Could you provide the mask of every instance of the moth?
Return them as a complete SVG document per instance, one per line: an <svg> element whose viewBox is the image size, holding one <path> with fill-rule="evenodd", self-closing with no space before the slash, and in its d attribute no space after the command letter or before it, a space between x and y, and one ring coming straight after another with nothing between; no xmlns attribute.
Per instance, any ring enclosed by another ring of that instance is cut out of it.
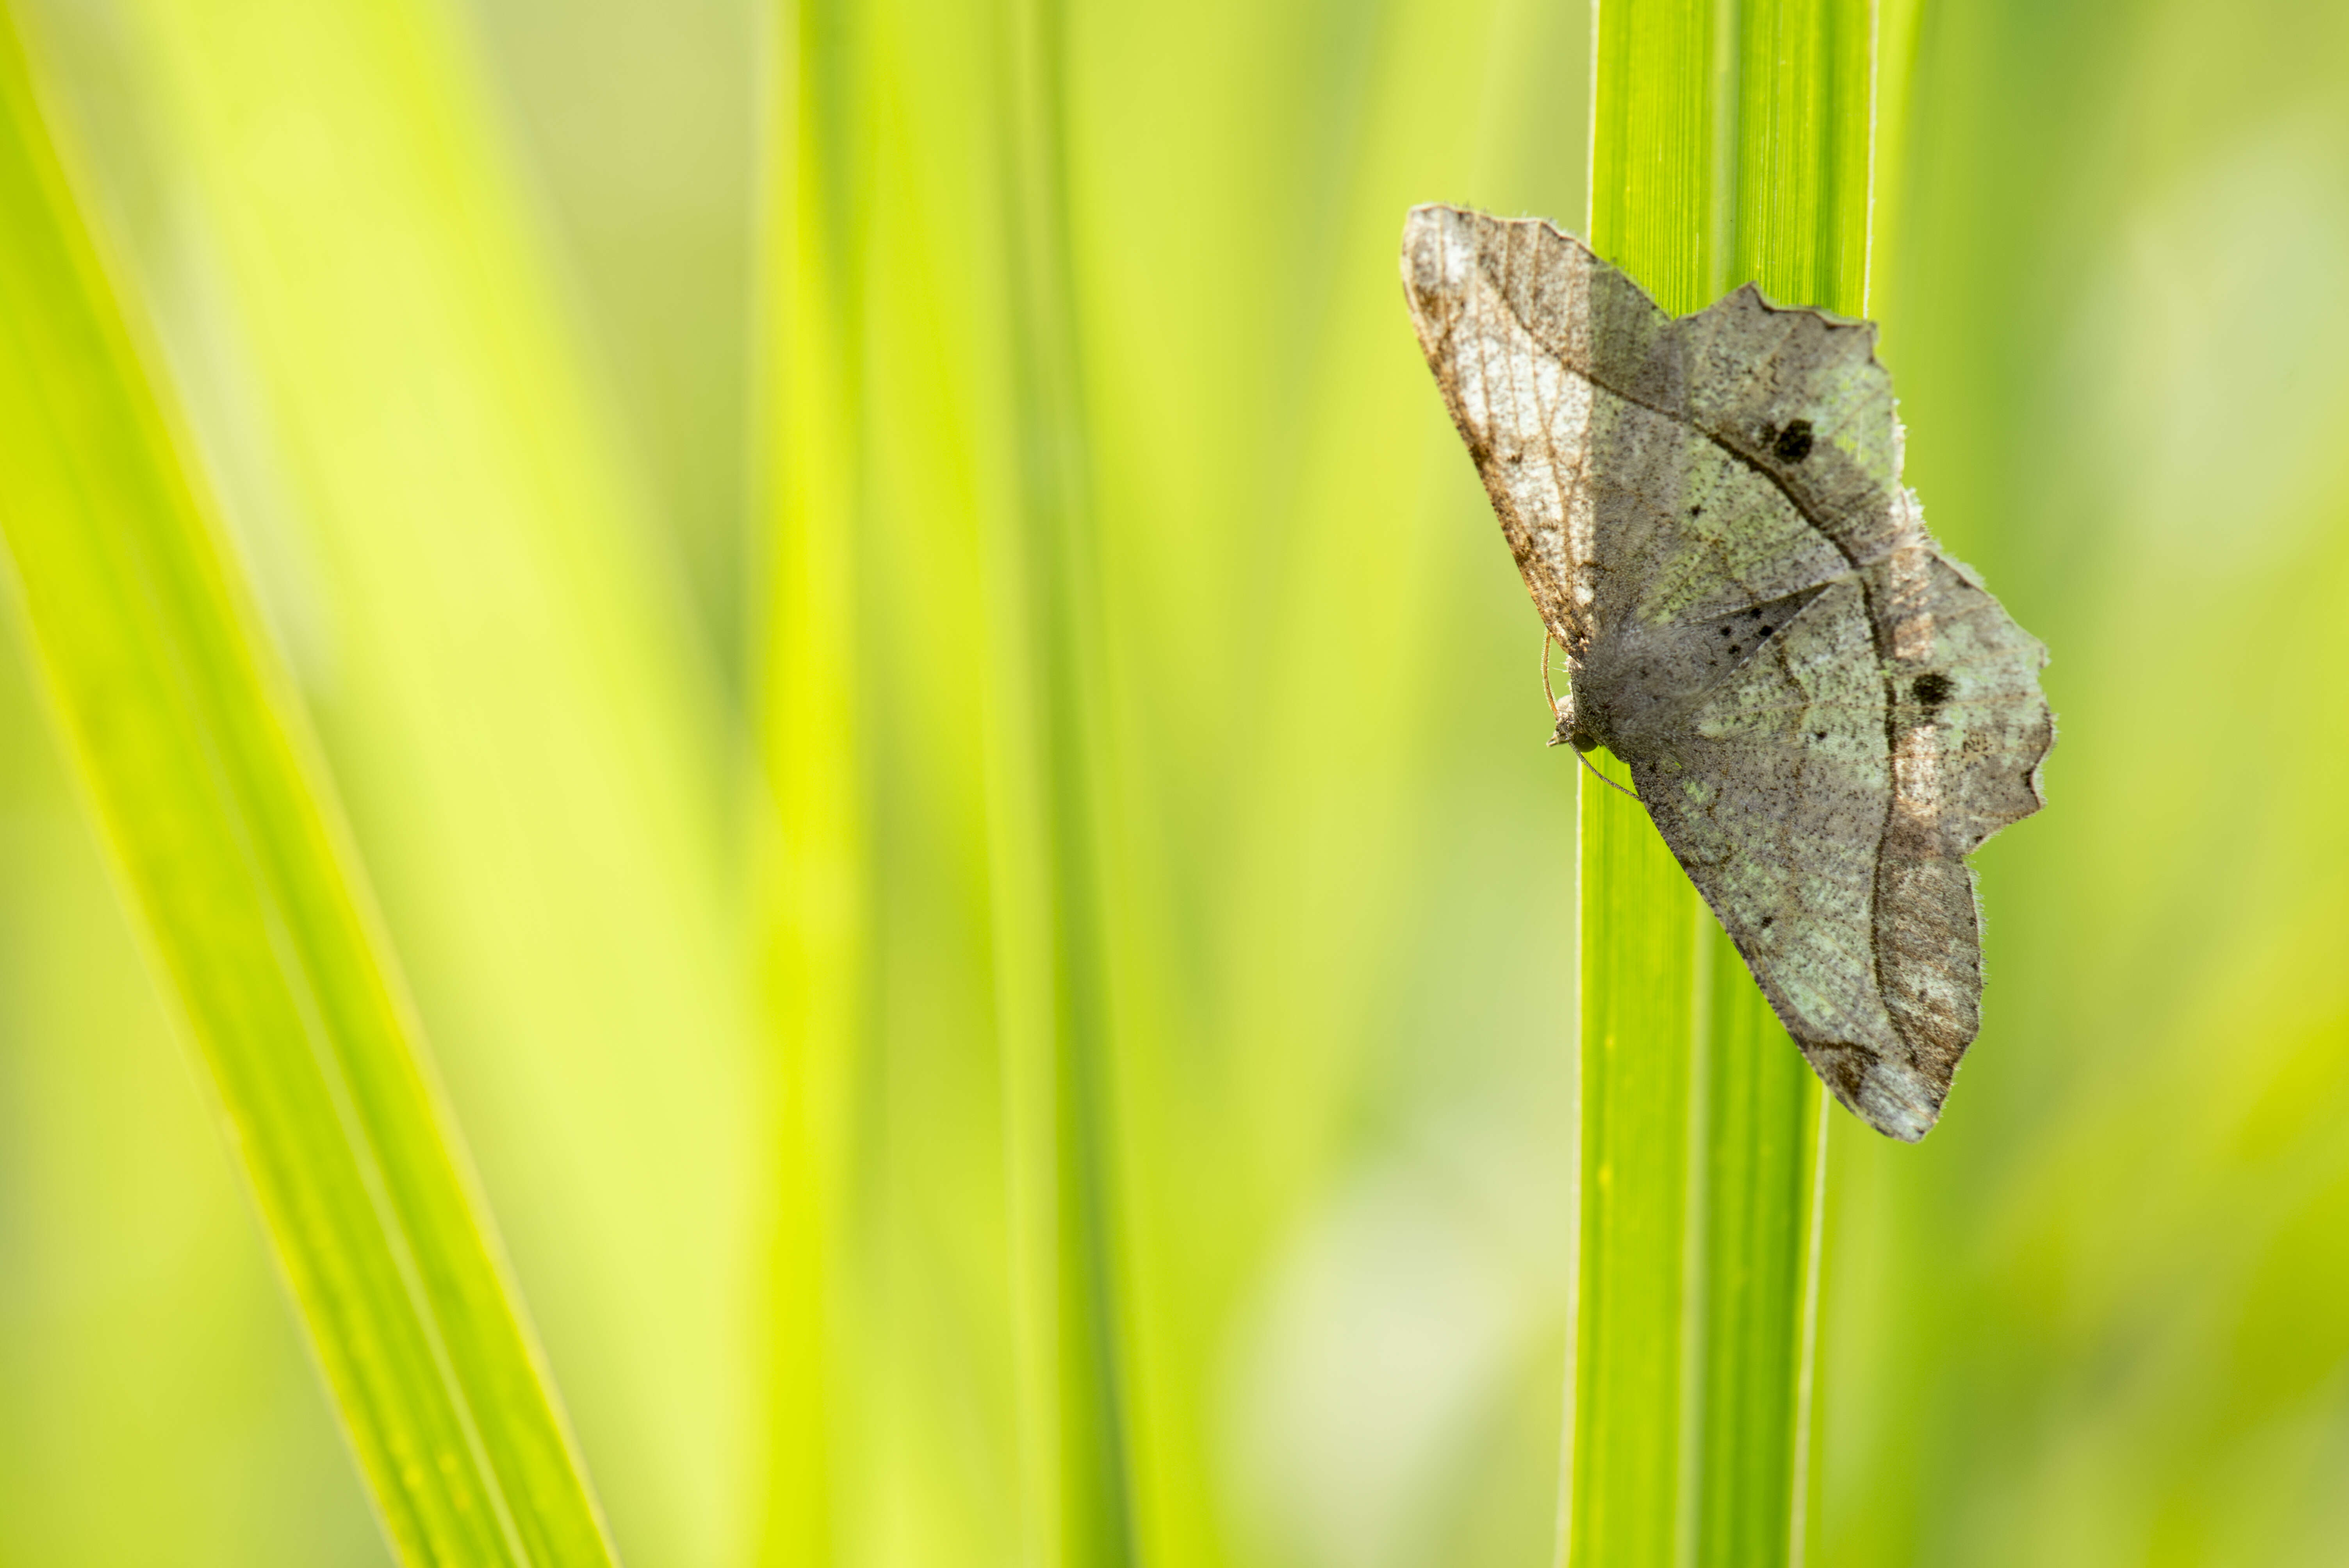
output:
<svg viewBox="0 0 2349 1568"><path fill-rule="evenodd" d="M1978 1031L1982 978L1977 897L1967 855L1992 833L2044 805L2039 775L2054 734L2037 676L2047 657L1969 571L1940 552L1900 476L1902 434L1871 325L1771 304L1749 284L1703 310L1675 319L1623 273L1550 223L1424 205L1408 216L1401 260L1405 294L1423 353L1479 472L1542 622L1565 650L1568 676L1552 742L1606 748L1628 766L1639 797L1814 1068L1838 1099L1884 1134L1914 1142L1936 1122L1960 1058Z"/></svg>

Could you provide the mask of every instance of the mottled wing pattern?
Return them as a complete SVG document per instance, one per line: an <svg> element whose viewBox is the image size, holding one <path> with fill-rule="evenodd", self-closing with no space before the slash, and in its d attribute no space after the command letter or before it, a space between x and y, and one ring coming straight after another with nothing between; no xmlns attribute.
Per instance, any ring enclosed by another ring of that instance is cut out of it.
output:
<svg viewBox="0 0 2349 1568"><path fill-rule="evenodd" d="M1889 377L1873 356L1873 329L1806 310L1775 310L1749 285L1674 325L1686 345L1691 423L1766 474L1848 562L1863 588L1886 695L1883 712L1891 787L1872 901L1873 963L1887 1014L1917 1076L1897 1107L1862 1108L1881 1129L1918 1138L1936 1118L1959 1058L1978 1030L1982 975L1973 877L1963 858L1993 832L2041 806L2037 770L2053 743L2053 720L2037 682L2046 654L1963 569L1938 553L1913 494L1899 487L1900 438ZM1789 1024L1831 1086L1833 1043Z"/></svg>
<svg viewBox="0 0 2349 1568"><path fill-rule="evenodd" d="M1750 286L1689 317L1671 319L1627 278L1547 223L1423 207L1406 227L1402 274L1421 340L1543 618L1567 646L1574 678L1560 726L1580 746L1604 744L1628 762L1660 830L1730 933L1781 1017L1837 1097L1883 1131L1912 1140L1930 1127L1979 1017L1979 922L1965 854L1995 830L2038 807L2037 770L2053 734L2035 676L2045 656L1976 582L1934 551L1913 497L1898 486L1900 435L1870 327L1770 305Z"/></svg>
<svg viewBox="0 0 2349 1568"><path fill-rule="evenodd" d="M1973 874L1963 858L1999 829L2042 806L2038 771L2054 741L2053 717L2037 683L2046 654L1961 567L1933 552L1922 540L1896 552L1888 568L1888 689L1893 699L1888 745L1896 786L1879 857L1875 918L1878 973L1889 1014L1933 1088L1935 1111L1961 1054L1978 1031L1982 979ZM1899 503L1915 516L1914 498L1903 493Z"/></svg>
<svg viewBox="0 0 2349 1568"><path fill-rule="evenodd" d="M1873 1125L1908 1138L1922 1135L1946 1087L1917 1064L1887 1006L1878 964L1875 916L1892 770L1885 741L1888 704L1863 592L1849 576L1830 584L1689 710L1682 730L1630 764L1635 783L1661 832L1736 943L1764 993L1825 1082ZM1972 905L1957 929L1937 921L1932 938L1945 953L1953 938L1971 939Z"/></svg>
<svg viewBox="0 0 2349 1568"><path fill-rule="evenodd" d="M1423 224L1416 211L1404 253L1404 279L1423 347L1438 373L1453 418L1474 458L1526 585L1546 624L1570 651L1588 644L1596 560L1594 504L1601 491L1622 494L1628 488L1594 475L1595 424L1603 429L1619 421L1624 402L1586 372L1600 344L1620 361L1640 358L1640 344L1667 340L1672 320L1622 274L1544 225L1499 223L1477 214L1421 209L1444 215ZM1637 383L1639 367L1626 364L1628 377Z"/></svg>

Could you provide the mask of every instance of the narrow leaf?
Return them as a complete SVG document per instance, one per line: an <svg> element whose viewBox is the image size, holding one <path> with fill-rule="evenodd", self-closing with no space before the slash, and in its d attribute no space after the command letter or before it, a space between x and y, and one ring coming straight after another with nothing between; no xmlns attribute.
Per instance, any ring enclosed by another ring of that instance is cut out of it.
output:
<svg viewBox="0 0 2349 1568"><path fill-rule="evenodd" d="M862 457L860 348L863 222L854 172L864 139L854 7L833 0L782 5L770 120L762 284L767 292L761 427L766 542L759 725L772 810L760 870L769 1001L781 1069L765 1563L811 1567L833 1561L832 1400L843 1196L849 1090L864 1038L864 934L871 872L860 804L856 592Z"/></svg>
<svg viewBox="0 0 2349 1568"><path fill-rule="evenodd" d="M204 1066L292 1293L394 1547L409 1563L594 1564L614 1557L422 1055L422 1046L314 747L181 437L63 173L12 23L0 23L0 513L23 629L160 984Z"/></svg>
<svg viewBox="0 0 2349 1568"><path fill-rule="evenodd" d="M1822 1140L1820 1087L1635 802L1586 777L1582 786L1583 1228L1564 1560L1578 1565L1799 1563L1805 1533ZM1599 0L1590 241L1676 313L1698 309L1750 278L1778 302L1859 314L1866 275L1874 71L1872 13L1863 0L1750 0L1727 7L1656 0Z"/></svg>
<svg viewBox="0 0 2349 1568"><path fill-rule="evenodd" d="M1705 1044L1708 1094L1702 1317L1702 1443L1695 1557L1702 1568L1803 1562L1809 1528L1811 1430L1825 1160L1823 1090L1716 924L1704 922L1712 976ZM1738 14L1734 224L1723 288L1752 279L1774 300L1859 316L1866 305L1875 62L1872 8L1867 0L1750 0Z"/></svg>
<svg viewBox="0 0 2349 1568"><path fill-rule="evenodd" d="M1629 771L1601 752L1593 758L1622 789L1606 788L1587 774L1580 780L1582 1206L1570 1472L1562 1558L1578 1568L1661 1568L1676 1561L1681 1511L1685 1315L1696 903L1688 881L1629 791ZM1638 277L1668 310L1687 311L1706 304L1717 264L1715 123L1716 6L1640 0L1600 0L1588 224L1592 246Z"/></svg>
<svg viewBox="0 0 2349 1568"><path fill-rule="evenodd" d="M1023 1532L1030 1560L1088 1568L1131 1562L1133 1532L1123 1415L1109 1119L1111 1053L1107 920L1102 863L1104 728L1095 508L1079 355L1067 186L1068 15L1052 0L997 0L992 111L999 197L1007 426L999 432L1013 459L990 542L989 622L997 638L990 731L999 973L1009 1155L1016 1371L1023 1470Z"/></svg>

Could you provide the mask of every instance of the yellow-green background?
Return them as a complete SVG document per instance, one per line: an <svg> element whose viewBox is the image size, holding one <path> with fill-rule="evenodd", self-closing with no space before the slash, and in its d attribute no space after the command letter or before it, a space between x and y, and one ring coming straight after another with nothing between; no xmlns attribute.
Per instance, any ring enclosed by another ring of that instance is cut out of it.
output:
<svg viewBox="0 0 2349 1568"><path fill-rule="evenodd" d="M774 1053L749 976L758 591L746 449L772 19L735 0L29 0L18 7L83 188L157 338L292 659L622 1550L636 1563L748 1561L763 1485ZM1071 4L1066 127L1074 305L1100 534L1102 711L1117 982L1119 1257L1133 1313L1135 1460L1147 1539L1170 1561L1381 1567L1528 1563L1549 1551L1569 1255L1572 786L1533 676L1537 631L1418 358L1392 275L1403 208L1437 198L1575 218L1582 211L1588 16L1574 5ZM1920 1150L1837 1125L1825 1357L1826 1561L1834 1563L2327 1563L2349 1542L2349 15L2331 5L1923 0L1887 79L1908 84L1907 127L1880 170L1875 303L1909 429L1909 477L1955 552L2054 650L2051 807L1981 857L1990 936L1986 1027L1940 1130ZM833 1483L844 1562L1009 1560L1012 1454L1001 1065L992 994L975 492L991 426L968 348L1001 287L982 274L988 150L967 136L963 7L890 0L860 35L859 191L872 213L857 645L871 853L870 1017L852 1086ZM377 1563L385 1560L219 1138L168 1033L24 675L0 685L0 1563Z"/></svg>

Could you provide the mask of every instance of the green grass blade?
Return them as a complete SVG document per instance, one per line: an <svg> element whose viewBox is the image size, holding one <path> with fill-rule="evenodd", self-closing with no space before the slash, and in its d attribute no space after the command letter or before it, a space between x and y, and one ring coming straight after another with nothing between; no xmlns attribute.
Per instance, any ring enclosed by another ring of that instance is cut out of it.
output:
<svg viewBox="0 0 2349 1568"><path fill-rule="evenodd" d="M1720 6L1705 0L1598 0L1588 240L1599 253L1625 268L1667 309L1681 313L1701 308L1714 298L1725 239L1715 210L1731 171L1721 165L1721 90L1728 42Z"/></svg>
<svg viewBox="0 0 2349 1568"><path fill-rule="evenodd" d="M1821 1087L1760 994L1727 936L1708 919L1702 935L1709 958L1702 1295L1701 1448L1697 1468L1696 1561L1705 1568L1800 1562L1807 1522L1810 1404L1816 1328L1817 1220L1824 1153Z"/></svg>
<svg viewBox="0 0 2349 1568"><path fill-rule="evenodd" d="M1102 864L1099 587L1065 213L1064 17L1053 5L806 3L782 11L769 200L770 552L762 727L778 812L769 921L785 1093L771 1563L807 1563L903 1549L926 1561L1123 1562L1130 1552L1107 1136L1108 961ZM950 1375L911 1371L924 1354L948 1359Z"/></svg>
<svg viewBox="0 0 2349 1568"><path fill-rule="evenodd" d="M990 621L997 641L993 730L999 934L1011 1190L1014 1310L1027 1549L1034 1561L1078 1566L1130 1563L1134 1553L1112 1233L1116 1224L1110 1150L1109 907L1103 886L1104 727L1095 506L1080 364L1068 206L1068 14L1059 0L998 0L991 104L999 172L1008 424L999 433L1012 459L991 545Z"/></svg>
<svg viewBox="0 0 2349 1568"><path fill-rule="evenodd" d="M1564 1522L1573 1563L1669 1563L1685 1549L1704 1565L1798 1562L1804 1548L1823 1143L1821 1090L1716 925L1692 913L1687 882L1632 801L1586 779L1583 783L1584 1184L1573 1468ZM1750 277L1775 300L1858 315L1864 304L1873 112L1873 12L1864 0L1753 0L1731 8L1644 0L1600 0L1594 120L1591 242L1675 311L1696 310ZM1689 1006L1698 972L1710 974L1701 1028ZM1702 1129L1693 1192L1688 1138Z"/></svg>
<svg viewBox="0 0 2349 1568"><path fill-rule="evenodd" d="M1684 1299L1695 915L1685 877L1635 801L1587 778L1580 791L1582 1200L1571 1464L1566 1520L1568 1561L1577 1566L1673 1563L1680 1507ZM1629 788L1629 773L1610 758L1592 758Z"/></svg>
<svg viewBox="0 0 2349 1568"><path fill-rule="evenodd" d="M761 418L766 542L758 722L773 807L761 874L771 1011L780 1067L768 1502L761 1559L771 1564L821 1565L833 1560L832 1402L848 1099L864 1037L864 936L869 870L861 807L855 614L863 378L859 371L864 215L856 201L864 108L853 6L834 0L779 5L769 71Z"/></svg>
<svg viewBox="0 0 2349 1568"><path fill-rule="evenodd" d="M214 1087L270 1237L395 1548L409 1563L585 1564L613 1561L595 1509L420 1056L420 1044L296 706L61 170L12 25L0 27L0 509L24 630L157 975Z"/></svg>
<svg viewBox="0 0 2349 1568"><path fill-rule="evenodd" d="M1823 1090L1748 975L1725 934L1707 922L1713 975L1706 1042L1709 1088L1702 1407L1704 1413L1697 1511L1697 1562L1704 1568L1803 1561L1809 1532L1811 1423L1825 1158ZM1866 0L1756 0L1740 12L1737 60L1735 218L1724 288L1752 278L1776 302L1817 305L1855 317L1866 309L1874 118L1874 7Z"/></svg>
<svg viewBox="0 0 2349 1568"><path fill-rule="evenodd" d="M1570 1469L1562 1516L1562 1560L1577 1568L1643 1568L1674 1563L1681 1524L1689 1208L1687 1200L1697 918L1693 891L1636 801L1586 775L1579 780L1582 1088L1581 1224ZM1601 0L1598 11L1589 232L1593 247L1637 276L1667 308L1687 311L1708 302L1717 267L1715 91L1719 48L1713 5ZM1591 759L1628 790L1629 772L1602 752Z"/></svg>
<svg viewBox="0 0 2349 1568"><path fill-rule="evenodd" d="M616 1536L632 1552L704 1568L733 1554L756 1503L755 1305L740 1284L765 1243L766 1111L740 935L739 759L721 686L691 623L662 517L647 506L628 432L609 418L594 340L582 340L464 15L436 0L256 0L221 9L130 0L99 34L26 0L36 58L88 160L91 200L121 215L125 287L150 307L234 534L293 667L521 1277Z"/></svg>
<svg viewBox="0 0 2349 1568"><path fill-rule="evenodd" d="M1869 0L1747 0L1739 16L1735 157L1735 220L1724 287L1754 280L1778 304L1815 305L1852 317L1866 310L1874 115L1874 4Z"/></svg>

